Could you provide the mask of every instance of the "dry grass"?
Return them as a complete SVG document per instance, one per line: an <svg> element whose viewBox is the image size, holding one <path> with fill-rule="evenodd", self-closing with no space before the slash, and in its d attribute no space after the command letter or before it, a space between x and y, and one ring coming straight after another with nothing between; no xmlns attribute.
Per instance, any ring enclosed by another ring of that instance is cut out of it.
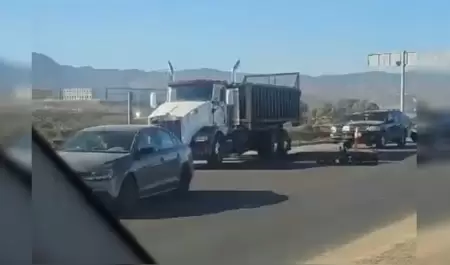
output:
<svg viewBox="0 0 450 265"><path fill-rule="evenodd" d="M0 104L0 124L1 122L0 131L0 146L8 146L14 143L16 139L30 131L31 127L31 111L26 104L14 105L8 105Z"/></svg>
<svg viewBox="0 0 450 265"><path fill-rule="evenodd" d="M88 107L85 105L81 111L75 106L64 105L53 103L52 108L42 109L44 108L37 108L33 111L32 120L33 125L45 138L51 142L55 140L64 139L75 132L81 129L92 126L110 124L127 124L127 119L126 112L122 107L112 106L106 107L98 103L97 105L93 104ZM310 126L303 126L299 127L293 127L288 130L293 140L302 141L309 141L329 136L329 132L314 128ZM138 121L139 123L146 122L146 119Z"/></svg>
<svg viewBox="0 0 450 265"><path fill-rule="evenodd" d="M84 128L98 125L115 124L127 124L127 119L126 115L106 112L78 112L64 111L42 110L37 110L33 112L33 125L50 143L54 140L65 139L72 134Z"/></svg>

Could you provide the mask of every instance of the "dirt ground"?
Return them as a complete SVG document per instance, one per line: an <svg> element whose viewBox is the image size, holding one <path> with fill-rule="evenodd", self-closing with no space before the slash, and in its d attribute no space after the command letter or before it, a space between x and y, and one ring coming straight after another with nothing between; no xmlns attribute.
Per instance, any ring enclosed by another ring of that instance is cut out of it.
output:
<svg viewBox="0 0 450 265"><path fill-rule="evenodd" d="M446 222L431 228L421 229L417 231L417 220L416 215L412 215L407 218L366 235L346 245L331 250L301 264L324 264L383 265L433 265L450 264L450 222Z"/></svg>
<svg viewBox="0 0 450 265"><path fill-rule="evenodd" d="M450 264L450 221L447 221L433 227L434 228L429 228L419 229L418 233L417 248L417 265L431 265Z"/></svg>

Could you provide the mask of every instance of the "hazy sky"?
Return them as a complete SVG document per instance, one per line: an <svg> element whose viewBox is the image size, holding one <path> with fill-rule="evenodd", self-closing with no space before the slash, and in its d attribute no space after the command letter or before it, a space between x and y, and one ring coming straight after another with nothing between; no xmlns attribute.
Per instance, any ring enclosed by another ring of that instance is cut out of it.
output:
<svg viewBox="0 0 450 265"><path fill-rule="evenodd" d="M30 51L41 52L50 56L60 63L75 65L90 65L97 68L111 68L166 69L167 59L171 60L177 69L206 67L227 70L240 58L242 71L253 72L298 71L307 74L341 73L367 70L366 55L372 52L395 51L405 49L416 51L448 50L450 46L450 1L440 0L415 1L401 0L279 0L275 1L253 0L107 0L18 0L14 1L0 0L0 56L19 61L30 61Z"/></svg>

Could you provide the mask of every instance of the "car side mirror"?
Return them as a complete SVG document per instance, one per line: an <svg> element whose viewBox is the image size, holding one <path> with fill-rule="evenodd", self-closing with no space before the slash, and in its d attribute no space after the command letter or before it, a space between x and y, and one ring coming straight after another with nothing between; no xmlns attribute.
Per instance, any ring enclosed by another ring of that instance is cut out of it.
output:
<svg viewBox="0 0 450 265"><path fill-rule="evenodd" d="M153 147L142 147L144 148L139 148L134 154L134 158L136 159L140 159L141 156L144 156L155 152L157 150Z"/></svg>
<svg viewBox="0 0 450 265"><path fill-rule="evenodd" d="M140 148L138 151L139 154L141 155L145 155L150 154L155 152L157 150L153 147L142 147L144 148Z"/></svg>

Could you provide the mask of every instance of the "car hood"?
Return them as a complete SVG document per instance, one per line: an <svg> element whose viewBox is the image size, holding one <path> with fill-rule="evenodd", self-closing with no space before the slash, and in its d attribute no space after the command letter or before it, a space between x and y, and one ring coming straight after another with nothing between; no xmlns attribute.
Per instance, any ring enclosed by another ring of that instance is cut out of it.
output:
<svg viewBox="0 0 450 265"><path fill-rule="evenodd" d="M384 122L382 121L376 121L366 120L364 121L351 121L347 123L346 124L346 125L355 126L378 126L384 124Z"/></svg>
<svg viewBox="0 0 450 265"><path fill-rule="evenodd" d="M69 166L75 171L81 173L92 172L92 171L102 167L103 165L111 163L116 160L124 158L129 156L129 154L119 153L109 153L87 152L68 152L60 151L58 153Z"/></svg>

